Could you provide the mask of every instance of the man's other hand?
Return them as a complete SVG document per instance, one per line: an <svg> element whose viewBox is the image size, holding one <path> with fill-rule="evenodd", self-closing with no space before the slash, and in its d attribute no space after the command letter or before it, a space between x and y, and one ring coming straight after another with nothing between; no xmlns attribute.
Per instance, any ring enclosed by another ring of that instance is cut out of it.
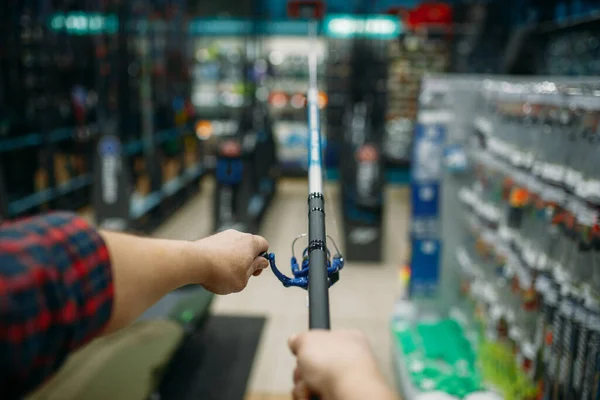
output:
<svg viewBox="0 0 600 400"><path fill-rule="evenodd" d="M314 330L292 337L289 341L289 346L292 352L297 358L297 366L294 372L294 399L299 400L309 399L311 394L318 395L322 400L353 399L368 395L361 398L394 399L394 395L387 387L378 368L367 339L362 333L355 331L328 331Z"/></svg>

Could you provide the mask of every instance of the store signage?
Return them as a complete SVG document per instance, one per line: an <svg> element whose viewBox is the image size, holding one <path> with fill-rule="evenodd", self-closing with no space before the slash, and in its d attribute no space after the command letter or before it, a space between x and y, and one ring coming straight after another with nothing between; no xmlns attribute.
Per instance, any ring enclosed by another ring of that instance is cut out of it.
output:
<svg viewBox="0 0 600 400"><path fill-rule="evenodd" d="M411 191L412 201L412 210L413 218L418 218L429 217L436 218L439 216L440 190L440 182L420 184L413 182Z"/></svg>
<svg viewBox="0 0 600 400"><path fill-rule="evenodd" d="M441 242L438 240L424 239L414 239L413 237L411 255L412 255L411 264L411 273L409 291L410 296L415 297L427 297L435 295L438 288L440 270L439 265L441 253Z"/></svg>
<svg viewBox="0 0 600 400"><path fill-rule="evenodd" d="M339 16L332 15L324 19L323 31L326 36L341 38L364 37L369 37L383 39L392 39L401 34L402 29L400 21L396 17L384 15L361 18L354 16L339 15Z"/></svg>

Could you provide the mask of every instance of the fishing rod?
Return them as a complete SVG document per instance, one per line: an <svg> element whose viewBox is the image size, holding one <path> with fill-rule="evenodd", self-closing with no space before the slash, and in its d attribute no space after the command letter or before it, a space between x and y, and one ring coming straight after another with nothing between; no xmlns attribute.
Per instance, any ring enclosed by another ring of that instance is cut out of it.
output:
<svg viewBox="0 0 600 400"><path fill-rule="evenodd" d="M339 273L344 265L344 259L335 242L326 232L325 219L325 203L323 181L323 160L321 144L322 142L318 99L319 95L317 80L317 54L315 50L308 55L309 75L309 83L307 95L308 137L308 233L298 236L292 243L291 271L294 277L290 278L281 272L276 266L274 253L266 254L273 272L285 287L297 286L308 290L309 316L309 329L330 329L329 296L328 289L339 280ZM302 262L298 263L295 253L295 245L298 240L308 236L308 245L302 253ZM327 244L329 238L336 252L332 256ZM316 24L312 23L311 36L316 38Z"/></svg>

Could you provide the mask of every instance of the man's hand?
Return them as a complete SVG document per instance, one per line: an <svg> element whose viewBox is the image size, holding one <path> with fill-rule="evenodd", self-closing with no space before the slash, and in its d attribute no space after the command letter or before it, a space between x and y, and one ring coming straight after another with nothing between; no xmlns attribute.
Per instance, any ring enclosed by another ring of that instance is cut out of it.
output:
<svg viewBox="0 0 600 400"><path fill-rule="evenodd" d="M292 352L297 358L297 366L294 372L294 386L293 395L295 400L308 400L311 394L318 395L322 400L353 399L395 399L396 397L387 386L377 366L368 342L362 333L351 331L319 331L315 330L293 337L289 341L289 346Z"/></svg>
<svg viewBox="0 0 600 400"><path fill-rule="evenodd" d="M227 230L204 239L192 244L194 253L198 260L205 260L205 265L198 269L194 280L201 284L208 290L217 294L227 294L241 292L247 285L249 280L252 275L258 276L269 265L268 260L260 255L268 250L269 244L263 237L233 230ZM193 263L189 266L194 267Z"/></svg>

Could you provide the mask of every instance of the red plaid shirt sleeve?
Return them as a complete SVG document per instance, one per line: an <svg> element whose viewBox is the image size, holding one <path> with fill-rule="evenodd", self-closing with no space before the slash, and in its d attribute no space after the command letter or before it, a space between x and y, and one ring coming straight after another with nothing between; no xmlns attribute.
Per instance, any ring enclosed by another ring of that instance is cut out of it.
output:
<svg viewBox="0 0 600 400"><path fill-rule="evenodd" d="M0 224L0 399L19 398L41 384L57 370L71 352L89 341L101 332L110 318L113 300L113 283L109 256L106 245L99 234L84 219L69 213L53 213L12 223Z"/></svg>

